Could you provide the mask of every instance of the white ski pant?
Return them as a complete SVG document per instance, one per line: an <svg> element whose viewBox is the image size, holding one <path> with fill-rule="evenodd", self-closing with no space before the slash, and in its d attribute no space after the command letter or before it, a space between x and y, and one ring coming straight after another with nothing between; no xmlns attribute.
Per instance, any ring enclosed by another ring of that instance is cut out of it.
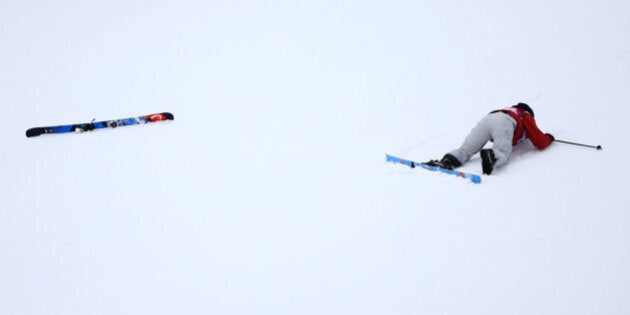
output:
<svg viewBox="0 0 630 315"><path fill-rule="evenodd" d="M449 153L458 159L462 164L468 161L472 156L480 151L485 146L488 141L493 141L493 151L494 155L497 160L494 167L499 167L506 164L512 151L512 144L516 123L514 119L507 114L500 112L496 112L487 115L482 119L478 123L471 131L464 141L460 148L454 150Z"/></svg>

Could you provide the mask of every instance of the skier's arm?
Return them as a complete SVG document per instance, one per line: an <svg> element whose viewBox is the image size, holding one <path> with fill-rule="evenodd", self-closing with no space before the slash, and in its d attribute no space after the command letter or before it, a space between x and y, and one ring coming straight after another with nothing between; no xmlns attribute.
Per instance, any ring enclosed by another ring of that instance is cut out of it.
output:
<svg viewBox="0 0 630 315"><path fill-rule="evenodd" d="M535 147L539 149L543 149L549 146L553 140L552 136L544 133L539 129L534 118L530 114L525 114L522 118L527 135L527 136L531 141Z"/></svg>

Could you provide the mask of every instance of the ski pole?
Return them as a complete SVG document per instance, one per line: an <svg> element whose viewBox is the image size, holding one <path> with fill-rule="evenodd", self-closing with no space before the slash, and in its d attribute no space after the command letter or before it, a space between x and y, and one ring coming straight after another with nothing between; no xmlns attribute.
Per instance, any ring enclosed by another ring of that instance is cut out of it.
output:
<svg viewBox="0 0 630 315"><path fill-rule="evenodd" d="M585 147L592 148L599 150L603 150L602 149L601 145L591 145L578 143L561 140L557 140L557 139L553 141L556 142L573 145Z"/></svg>

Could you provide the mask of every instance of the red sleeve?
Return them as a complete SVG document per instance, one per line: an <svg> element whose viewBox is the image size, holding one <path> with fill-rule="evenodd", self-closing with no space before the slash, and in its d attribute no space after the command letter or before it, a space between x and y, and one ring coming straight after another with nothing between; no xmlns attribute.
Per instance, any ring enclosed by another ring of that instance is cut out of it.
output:
<svg viewBox="0 0 630 315"><path fill-rule="evenodd" d="M544 149L550 145L552 141L551 137L543 133L537 126L535 119L529 114L525 114L522 118L526 132L528 137L536 148L540 149Z"/></svg>

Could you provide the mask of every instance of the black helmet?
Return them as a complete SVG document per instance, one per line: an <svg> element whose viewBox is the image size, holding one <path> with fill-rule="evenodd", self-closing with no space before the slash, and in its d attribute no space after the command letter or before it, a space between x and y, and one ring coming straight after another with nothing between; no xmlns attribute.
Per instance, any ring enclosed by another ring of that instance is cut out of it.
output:
<svg viewBox="0 0 630 315"><path fill-rule="evenodd" d="M526 111L532 115L532 117L535 117L534 112L528 104L524 103L521 102L516 105L513 106L514 108L518 108Z"/></svg>

